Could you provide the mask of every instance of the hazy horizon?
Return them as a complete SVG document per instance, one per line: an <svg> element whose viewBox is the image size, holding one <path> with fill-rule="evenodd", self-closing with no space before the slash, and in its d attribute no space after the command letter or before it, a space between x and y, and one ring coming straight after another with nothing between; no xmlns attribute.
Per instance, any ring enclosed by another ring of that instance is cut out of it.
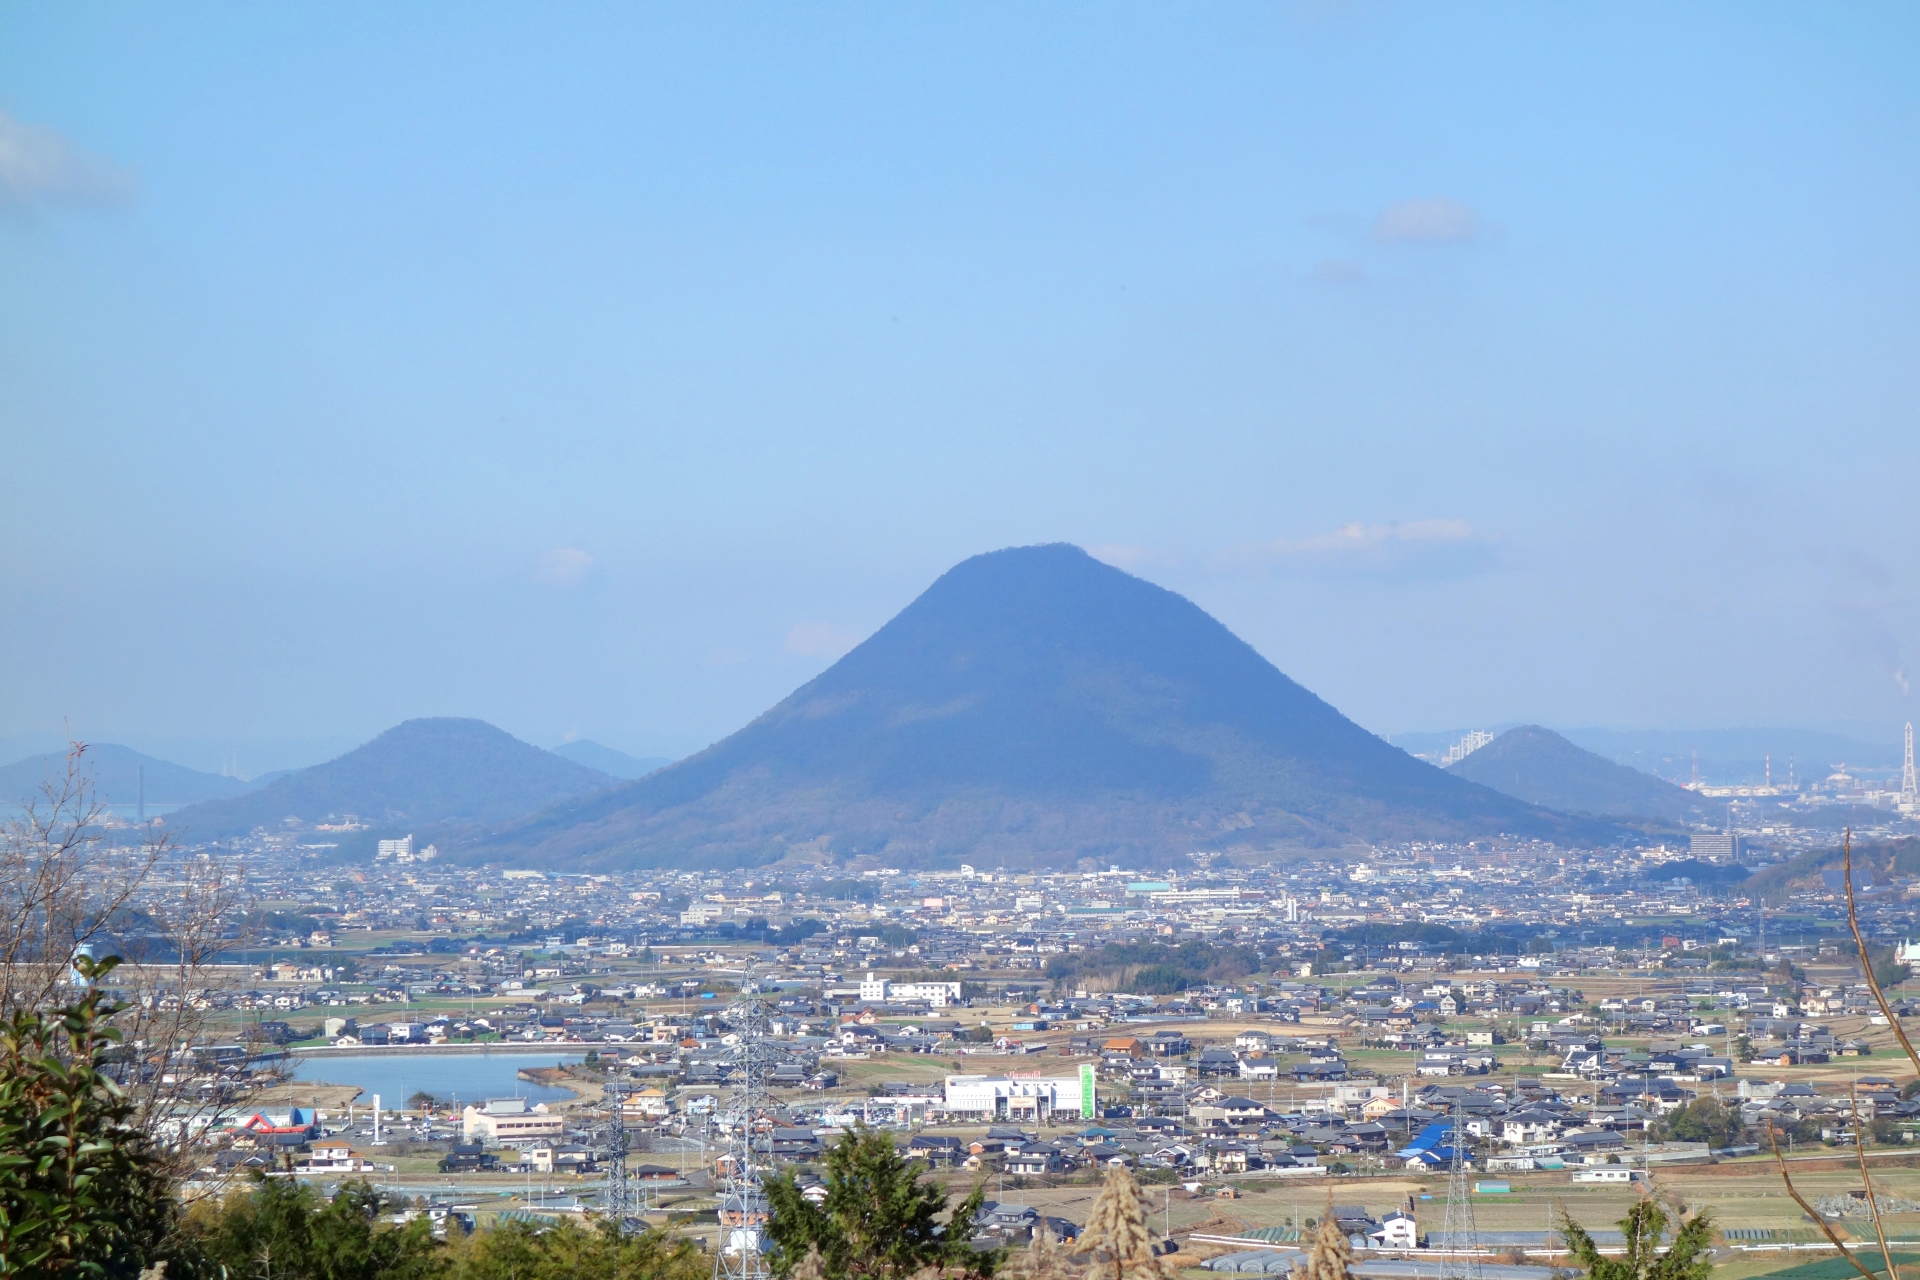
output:
<svg viewBox="0 0 1920 1280"><path fill-rule="evenodd" d="M409 717L473 715L548 748L572 733L636 755L681 756L726 736L816 674L970 554L1062 539L1194 600L1294 679L1383 737L1516 722L1649 729L1786 725L1888 742L1914 714L1919 368L1920 89L1909 68L1920 14L1891 4L1833 10L1495 6L1470 10L1309 3L1183 11L1092 5L1027 10L675 9L0 8L0 419L17 485L0 518L7 544L0 743L58 743L63 728L201 768L235 750L246 773L324 760Z"/></svg>

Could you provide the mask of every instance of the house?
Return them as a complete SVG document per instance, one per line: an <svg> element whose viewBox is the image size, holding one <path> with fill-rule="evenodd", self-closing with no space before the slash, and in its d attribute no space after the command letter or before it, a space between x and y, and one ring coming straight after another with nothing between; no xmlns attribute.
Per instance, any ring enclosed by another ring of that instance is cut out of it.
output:
<svg viewBox="0 0 1920 1280"><path fill-rule="evenodd" d="M1237 1125L1262 1122L1269 1113L1264 1105L1251 1099L1236 1096L1218 1099L1192 1108L1190 1114L1195 1123L1205 1124L1217 1121L1230 1125Z"/></svg>
<svg viewBox="0 0 1920 1280"><path fill-rule="evenodd" d="M1377 1227L1367 1233L1369 1239L1375 1248L1385 1250L1412 1250L1418 1247L1418 1233L1415 1219L1411 1215L1395 1209L1384 1216Z"/></svg>
<svg viewBox="0 0 1920 1280"><path fill-rule="evenodd" d="M1568 1155L1578 1161L1590 1164L1604 1163L1609 1155L1616 1155L1624 1149L1625 1141L1622 1134L1612 1130L1600 1129L1575 1131L1563 1134L1562 1141Z"/></svg>
<svg viewBox="0 0 1920 1280"><path fill-rule="evenodd" d="M1544 1142L1556 1137L1563 1127L1562 1117L1532 1108L1507 1115L1501 1119L1500 1137L1510 1145L1528 1145Z"/></svg>
<svg viewBox="0 0 1920 1280"><path fill-rule="evenodd" d="M1188 1037L1178 1031L1162 1030L1154 1033L1147 1047L1152 1056L1173 1057L1183 1056L1190 1051L1191 1045Z"/></svg>
<svg viewBox="0 0 1920 1280"><path fill-rule="evenodd" d="M354 1153L349 1142L327 1139L312 1143L309 1158L295 1169L300 1172L311 1173L363 1173L375 1171L375 1165Z"/></svg>
<svg viewBox="0 0 1920 1280"><path fill-rule="evenodd" d="M439 1166L441 1171L447 1173L491 1171L498 1167L498 1159L478 1144L456 1144L451 1153L441 1159Z"/></svg>
<svg viewBox="0 0 1920 1280"><path fill-rule="evenodd" d="M534 1173L553 1173L561 1170L561 1153L549 1145L533 1145L523 1151L523 1161ZM568 1153L575 1155L577 1164L579 1153Z"/></svg>
<svg viewBox="0 0 1920 1280"><path fill-rule="evenodd" d="M643 1123L667 1118L671 1113L671 1106L666 1091L658 1085L642 1087L622 1101L622 1116L624 1121Z"/></svg>
<svg viewBox="0 0 1920 1280"><path fill-rule="evenodd" d="M1293 1067L1292 1073L1297 1082L1303 1083L1330 1082L1346 1079L1347 1073L1346 1064L1338 1058L1330 1061L1299 1063Z"/></svg>
<svg viewBox="0 0 1920 1280"><path fill-rule="evenodd" d="M1393 1153L1393 1157L1404 1161L1404 1167L1411 1169L1427 1169L1449 1165L1453 1161L1455 1137L1457 1132L1456 1121L1449 1118L1434 1121L1428 1124L1406 1145Z"/></svg>
<svg viewBox="0 0 1920 1280"><path fill-rule="evenodd" d="M745 1194L730 1194L723 1197L716 1213L721 1226L728 1227L740 1227L763 1224L770 1220L770 1211L764 1198L756 1193L749 1192Z"/></svg>
<svg viewBox="0 0 1920 1280"><path fill-rule="evenodd" d="M1236 1053L1229 1049L1221 1047L1209 1047L1201 1051L1196 1063L1196 1070L1202 1076L1218 1076L1239 1075L1241 1070L1240 1059Z"/></svg>
<svg viewBox="0 0 1920 1280"><path fill-rule="evenodd" d="M1202 1145L1194 1160L1195 1165L1206 1169L1217 1176L1229 1174L1245 1173L1249 1166L1249 1153L1246 1145L1238 1142L1210 1141Z"/></svg>
<svg viewBox="0 0 1920 1280"><path fill-rule="evenodd" d="M1007 1204L987 1201L974 1219L975 1239L997 1240L1003 1243L1029 1243L1037 1230L1043 1230L1056 1241L1074 1240L1079 1232L1078 1226L1067 1219L1041 1214L1030 1206Z"/></svg>
<svg viewBox="0 0 1920 1280"><path fill-rule="evenodd" d="M967 1154L957 1136L918 1134L908 1143L907 1158L924 1158L932 1165L960 1163Z"/></svg>

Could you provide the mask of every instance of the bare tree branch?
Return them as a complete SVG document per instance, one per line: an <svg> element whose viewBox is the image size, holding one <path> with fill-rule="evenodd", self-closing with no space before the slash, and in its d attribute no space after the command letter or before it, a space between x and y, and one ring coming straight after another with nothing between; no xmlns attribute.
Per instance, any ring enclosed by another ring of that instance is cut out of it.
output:
<svg viewBox="0 0 1920 1280"><path fill-rule="evenodd" d="M1789 1196L1802 1209L1853 1268L1866 1280L1881 1280L1876 1275L1859 1262L1822 1215L1803 1197L1793 1185L1786 1161L1779 1150L1776 1131L1769 1120L1767 1129L1775 1159L1785 1188Z"/></svg>
<svg viewBox="0 0 1920 1280"><path fill-rule="evenodd" d="M241 942L233 930L247 907L244 874L216 853L183 854L158 820L126 837L95 784L85 743L71 742L63 771L46 779L0 827L0 1016L54 1007L70 1000L78 980L72 963L77 955L110 949L123 955L109 982L119 1003L111 1016L123 1035L122 1085L136 1104L137 1123L159 1149L172 1151L184 1169L188 1144L252 1092L202 1071L192 1052L204 1039L223 951Z"/></svg>
<svg viewBox="0 0 1920 1280"><path fill-rule="evenodd" d="M1857 1088L1850 1088L1850 1096L1856 1153L1863 1180L1863 1185L1870 1208L1877 1238L1887 1268L1888 1280L1899 1280L1896 1268L1888 1244L1883 1225L1880 1207L1871 1180L1865 1155Z"/></svg>
<svg viewBox="0 0 1920 1280"><path fill-rule="evenodd" d="M1848 919L1869 987L1877 1004L1917 1072L1920 1072L1920 1057L1888 1003L1873 969L1872 960L1858 922L1851 868L1851 830L1846 828L1843 840L1843 868L1847 897Z"/></svg>

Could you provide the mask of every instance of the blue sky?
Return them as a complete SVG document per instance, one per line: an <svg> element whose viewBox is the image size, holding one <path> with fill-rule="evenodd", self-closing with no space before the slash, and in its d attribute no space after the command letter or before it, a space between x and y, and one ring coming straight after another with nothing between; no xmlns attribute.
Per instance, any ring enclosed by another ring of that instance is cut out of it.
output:
<svg viewBox="0 0 1920 1280"><path fill-rule="evenodd" d="M1886 736L1913 711L1920 252L1920 13L1903 5L249 6L0 4L0 418L7 459L0 738L75 732L105 741L246 748L264 768L420 714L477 714L544 745L573 732L647 754L691 751L757 715L969 553L1067 539L1197 600L1296 678L1378 732L1518 721L1623 727L1853 724Z"/></svg>

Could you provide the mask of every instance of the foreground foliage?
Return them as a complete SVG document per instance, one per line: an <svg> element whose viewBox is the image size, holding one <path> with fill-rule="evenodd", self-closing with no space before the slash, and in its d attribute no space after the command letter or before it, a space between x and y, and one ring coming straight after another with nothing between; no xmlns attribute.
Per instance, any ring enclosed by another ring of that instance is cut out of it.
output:
<svg viewBox="0 0 1920 1280"><path fill-rule="evenodd" d="M1658 1202L1648 1197L1635 1204L1619 1224L1626 1241L1625 1253L1618 1257L1603 1256L1590 1235L1562 1211L1562 1229L1572 1256L1587 1270L1588 1280L1706 1280L1713 1267L1705 1255L1713 1232L1710 1213L1704 1210L1681 1222L1662 1254L1660 1250L1670 1221Z"/></svg>
<svg viewBox="0 0 1920 1280"><path fill-rule="evenodd" d="M47 1012L16 1010L0 1026L0 1275L131 1277L167 1254L163 1244L174 1221L167 1165L133 1124L135 1107L110 1073L120 1037L104 1020L112 1013L99 990L89 989L76 1003ZM118 961L77 959L75 970L88 983L111 972Z"/></svg>
<svg viewBox="0 0 1920 1280"><path fill-rule="evenodd" d="M1156 1251L1142 1195L1131 1170L1122 1164L1111 1167L1072 1253L1087 1260L1092 1274L1102 1280L1165 1280L1173 1274L1171 1268Z"/></svg>
<svg viewBox="0 0 1920 1280"><path fill-rule="evenodd" d="M947 1194L935 1183L923 1182L884 1130L859 1129L845 1135L824 1155L825 1197L818 1206L806 1197L789 1171L766 1181L767 1200L773 1216L767 1231L776 1248L770 1259L776 1275L786 1280L802 1268L830 1280L845 1280L850 1277L902 1280L930 1267L983 1277L991 1274L997 1255L975 1251L969 1243L972 1223L985 1201L979 1186L951 1214L952 1229L939 1221L947 1206Z"/></svg>
<svg viewBox="0 0 1920 1280"><path fill-rule="evenodd" d="M347 1186L329 1200L286 1179L268 1178L218 1204L197 1207L183 1226L181 1258L196 1274L211 1277L271 1277L282 1280L705 1280L711 1265L692 1244L655 1231L623 1236L611 1222L508 1222L449 1242L434 1238L426 1216L398 1223L392 1220L404 1205L363 1184ZM168 1280L177 1280L182 1273L169 1269Z"/></svg>
<svg viewBox="0 0 1920 1280"><path fill-rule="evenodd" d="M440 1274L442 1260L428 1220L399 1225L381 1221L394 1207L380 1192L364 1184L349 1184L330 1199L288 1178L263 1178L218 1205L196 1209L184 1226L180 1262L205 1275L283 1277L287 1280L413 1280Z"/></svg>

